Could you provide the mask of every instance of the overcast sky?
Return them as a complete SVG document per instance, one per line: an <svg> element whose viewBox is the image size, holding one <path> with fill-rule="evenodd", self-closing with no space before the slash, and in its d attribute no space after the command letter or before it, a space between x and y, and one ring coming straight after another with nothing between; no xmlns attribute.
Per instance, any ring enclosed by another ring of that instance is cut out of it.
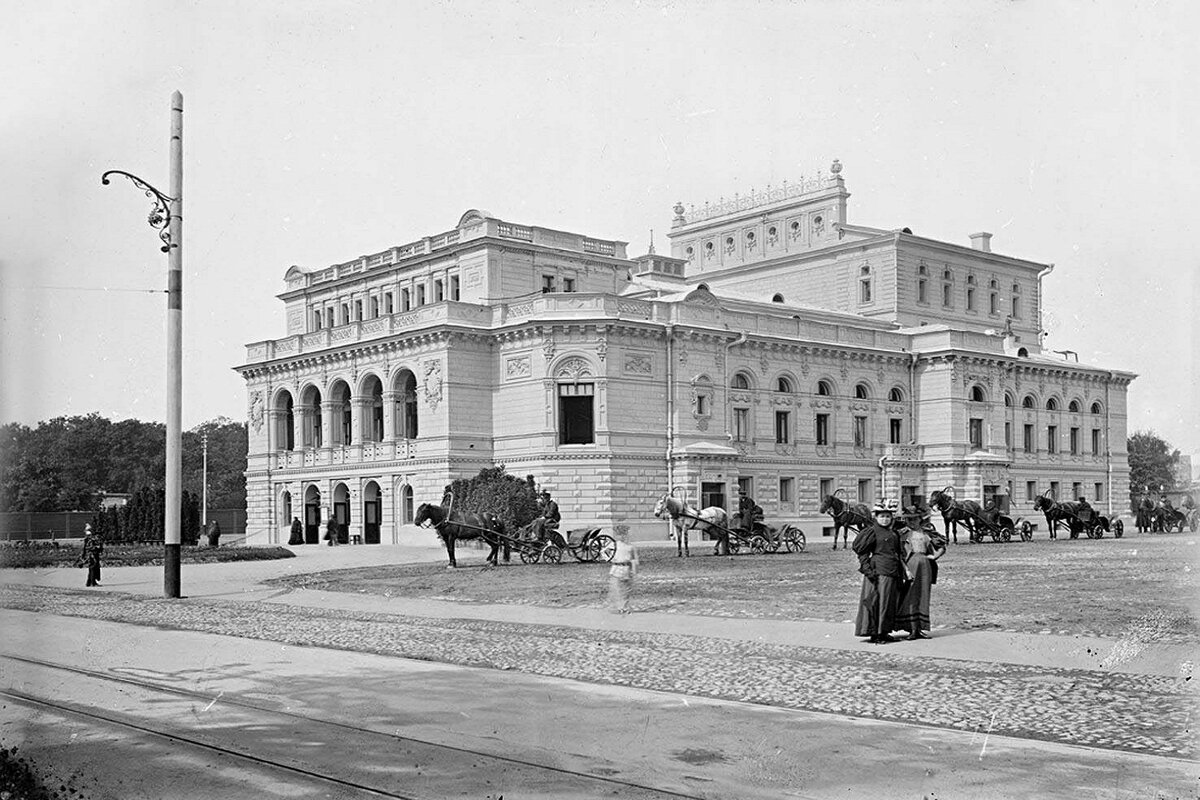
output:
<svg viewBox="0 0 1200 800"><path fill-rule="evenodd" d="M6 3L0 81L0 313L0 420L24 422L95 411L112 418L165 419L165 294L166 259L145 219L150 203L129 183L100 185L103 170L125 169L168 191L169 95L178 88L185 99L185 428L220 415L245 420L247 394L233 367L243 362L245 343L283 336L282 277L288 266L321 267L450 229L466 208L481 207L504 219L631 241L630 255L643 254L652 227L663 251L675 201L697 204L816 173L838 157L850 192L849 221L965 244L973 231L992 231L994 251L1057 265L1045 283L1047 348L1076 350L1083 361L1139 373L1130 390L1130 430L1152 429L1186 452L1200 454L1197 217L1200 213L1200 77L1195 3L797 2L556 3L50 2Z"/></svg>

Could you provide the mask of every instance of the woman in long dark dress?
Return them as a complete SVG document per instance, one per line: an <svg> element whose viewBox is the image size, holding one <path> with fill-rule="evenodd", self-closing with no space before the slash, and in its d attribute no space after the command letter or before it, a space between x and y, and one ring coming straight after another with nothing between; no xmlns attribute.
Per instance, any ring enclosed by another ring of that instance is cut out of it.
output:
<svg viewBox="0 0 1200 800"><path fill-rule="evenodd" d="M868 637L868 643L883 644L897 641L889 635L894 626L895 614L901 595L901 585L903 574L903 556L899 533L892 528L894 511L880 502L872 511L873 524L859 532L851 546L859 560L859 571L864 575L854 635Z"/></svg>
<svg viewBox="0 0 1200 800"><path fill-rule="evenodd" d="M907 639L914 640L932 638L927 633L930 629L930 607L931 587L936 579L936 561L947 552L943 541L935 541L921 528L909 528L902 538L903 547L906 554L905 566L909 582L900 603L895 623L900 628L911 632Z"/></svg>

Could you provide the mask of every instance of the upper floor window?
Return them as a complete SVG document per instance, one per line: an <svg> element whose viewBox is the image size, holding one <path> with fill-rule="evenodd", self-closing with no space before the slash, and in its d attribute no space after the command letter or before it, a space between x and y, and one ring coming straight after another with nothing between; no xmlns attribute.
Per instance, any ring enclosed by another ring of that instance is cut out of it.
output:
<svg viewBox="0 0 1200 800"><path fill-rule="evenodd" d="M1023 399L1022 406L1026 409L1032 409L1036 407L1034 399L1032 395L1026 395Z"/></svg>
<svg viewBox="0 0 1200 800"><path fill-rule="evenodd" d="M833 394L831 384L825 380L819 380L817 386L817 394L823 396L829 396Z"/></svg>
<svg viewBox="0 0 1200 800"><path fill-rule="evenodd" d="M440 302L445 299L444 292L444 285L443 280L439 279L434 281L433 287L434 289L434 302Z"/></svg>
<svg viewBox="0 0 1200 800"><path fill-rule="evenodd" d="M740 372L735 374L730 385L733 389L746 390L750 389L750 385L747 376L743 373Z"/></svg>
<svg viewBox="0 0 1200 800"><path fill-rule="evenodd" d="M559 443L564 445L575 444L591 444L595 442L594 430L594 383L565 383L559 385Z"/></svg>
<svg viewBox="0 0 1200 800"><path fill-rule="evenodd" d="M899 403L903 401L904 397L903 392L899 387L895 387L890 390L888 397L889 402Z"/></svg>
<svg viewBox="0 0 1200 800"><path fill-rule="evenodd" d="M314 319L314 330L320 330L322 327L322 311L318 309L314 311L313 321Z"/></svg>
<svg viewBox="0 0 1200 800"><path fill-rule="evenodd" d="M409 288L401 289L401 311L408 311L412 308L411 299L411 294Z"/></svg>
<svg viewBox="0 0 1200 800"><path fill-rule="evenodd" d="M776 390L781 393L791 393L793 390L790 380L786 377L778 377Z"/></svg>
<svg viewBox="0 0 1200 800"><path fill-rule="evenodd" d="M363 317L363 300L355 300L354 305L355 321L362 321Z"/></svg>
<svg viewBox="0 0 1200 800"><path fill-rule="evenodd" d="M551 293L555 291L556 287L556 283L555 276L551 275L542 275L542 285L541 289L542 293Z"/></svg>
<svg viewBox="0 0 1200 800"><path fill-rule="evenodd" d="M1102 412L1101 406L1099 402L1094 402L1091 406L1090 413L1095 414L1101 414Z"/></svg>
<svg viewBox="0 0 1200 800"><path fill-rule="evenodd" d="M347 324L351 321L350 312L350 307L348 303L343 303L341 306L341 324Z"/></svg>
<svg viewBox="0 0 1200 800"><path fill-rule="evenodd" d="M869 389L866 384L860 383L855 386L855 399L869 399Z"/></svg>
<svg viewBox="0 0 1200 800"><path fill-rule="evenodd" d="M390 291L384 294L384 314L390 315L394 313L393 295Z"/></svg>
<svg viewBox="0 0 1200 800"><path fill-rule="evenodd" d="M1074 399L1069 402L1068 410L1073 413L1079 413L1081 409L1079 401Z"/></svg>
<svg viewBox="0 0 1200 800"><path fill-rule="evenodd" d="M952 303L952 287L949 283L943 285L943 294L942 301L944 307L950 307Z"/></svg>
<svg viewBox="0 0 1200 800"><path fill-rule="evenodd" d="M993 315L998 314L998 293L992 292L989 296L989 313Z"/></svg>
<svg viewBox="0 0 1200 800"><path fill-rule="evenodd" d="M1047 399L1046 404L1046 410L1051 411L1058 411L1059 405L1057 399L1053 397Z"/></svg>
<svg viewBox="0 0 1200 800"><path fill-rule="evenodd" d="M335 310L331 307L326 310L326 327L332 328L335 324Z"/></svg>
<svg viewBox="0 0 1200 800"><path fill-rule="evenodd" d="M423 306L426 302L426 288L422 283L416 287L416 306Z"/></svg>
<svg viewBox="0 0 1200 800"><path fill-rule="evenodd" d="M927 297L927 283L925 279L919 279L917 289L917 302L924 303L928 302Z"/></svg>
<svg viewBox="0 0 1200 800"><path fill-rule="evenodd" d="M968 287L966 291L966 307L968 311L975 311L975 291L974 287Z"/></svg>
<svg viewBox="0 0 1200 800"><path fill-rule="evenodd" d="M450 300L455 301L459 301L460 297L460 281L459 277L455 275L450 277Z"/></svg>
<svg viewBox="0 0 1200 800"><path fill-rule="evenodd" d="M570 293L575 292L575 278L563 278L562 285L562 291L565 293Z"/></svg>
<svg viewBox="0 0 1200 800"><path fill-rule="evenodd" d="M971 390L970 400L974 402L985 402L985 397L984 391L980 385L974 385Z"/></svg>
<svg viewBox="0 0 1200 800"><path fill-rule="evenodd" d="M377 318L379 315L379 298L372 296L369 301L370 313L370 318Z"/></svg>
<svg viewBox="0 0 1200 800"><path fill-rule="evenodd" d="M860 303L869 303L872 299L872 283L870 266L862 266L860 269Z"/></svg>

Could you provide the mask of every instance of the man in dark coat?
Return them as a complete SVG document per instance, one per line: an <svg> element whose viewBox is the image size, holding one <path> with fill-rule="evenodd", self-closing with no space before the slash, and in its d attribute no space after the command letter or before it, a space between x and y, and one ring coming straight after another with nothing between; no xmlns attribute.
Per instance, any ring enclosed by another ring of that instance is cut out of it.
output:
<svg viewBox="0 0 1200 800"><path fill-rule="evenodd" d="M291 524L288 545L299 545L304 544L303 526L298 517L294 517Z"/></svg>
<svg viewBox="0 0 1200 800"><path fill-rule="evenodd" d="M898 602L902 595L902 584L905 576L900 534L893 528L894 511L881 501L874 506L872 513L873 524L858 533L851 547L859 559L859 571L864 575L855 630L856 636L867 636L871 644L883 644L897 641L889 635L893 627Z"/></svg>
<svg viewBox="0 0 1200 800"><path fill-rule="evenodd" d="M540 516L533 521L533 534L538 541L544 539L548 531L556 531L561 521L561 515L558 504L554 501L548 491L543 491L539 496L538 501Z"/></svg>

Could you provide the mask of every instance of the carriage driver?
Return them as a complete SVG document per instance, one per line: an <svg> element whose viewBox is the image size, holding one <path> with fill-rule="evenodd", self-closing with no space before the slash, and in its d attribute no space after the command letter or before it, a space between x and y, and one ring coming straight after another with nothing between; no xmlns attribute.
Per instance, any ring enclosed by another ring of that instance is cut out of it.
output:
<svg viewBox="0 0 1200 800"><path fill-rule="evenodd" d="M538 504L540 515L532 522L534 536L539 540L543 539L547 530L557 530L561 520L561 516L558 505L552 498L548 491L542 491L538 498Z"/></svg>

